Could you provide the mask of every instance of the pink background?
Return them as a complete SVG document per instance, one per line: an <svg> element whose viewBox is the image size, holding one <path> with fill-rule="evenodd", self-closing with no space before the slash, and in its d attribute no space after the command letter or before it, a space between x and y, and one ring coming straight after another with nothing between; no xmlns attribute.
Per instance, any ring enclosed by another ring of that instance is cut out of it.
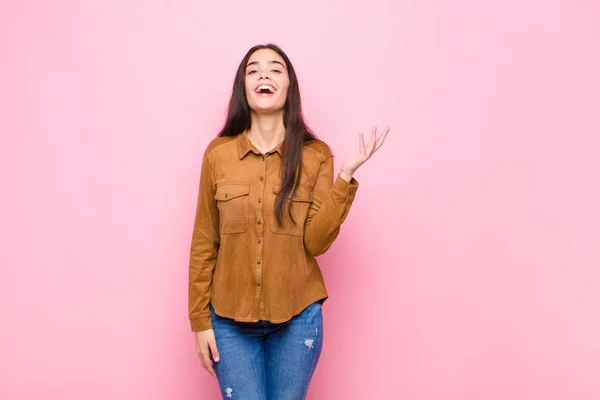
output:
<svg viewBox="0 0 600 400"><path fill-rule="evenodd" d="M187 263L202 151L222 124L236 66L249 46L273 40L288 52L298 71L307 120L312 128L335 149L338 168L344 156L357 147L357 133L377 123L394 127L385 145L356 175L362 187L337 242L321 260L331 297L325 305L325 347L309 393L309 399L578 399L600 399L600 161L598 157L600 125L600 7L596 1L482 1L402 0L270 2L228 1L12 1L3 1L0 10L0 134L1 162L0 399L217 399L217 383L201 369L187 318Z"/></svg>

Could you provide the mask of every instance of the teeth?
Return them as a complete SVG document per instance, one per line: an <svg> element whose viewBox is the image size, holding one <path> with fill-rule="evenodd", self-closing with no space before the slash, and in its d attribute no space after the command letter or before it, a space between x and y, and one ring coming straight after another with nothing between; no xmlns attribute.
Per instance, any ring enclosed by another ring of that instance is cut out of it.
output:
<svg viewBox="0 0 600 400"><path fill-rule="evenodd" d="M264 89L268 90L271 92L269 93L274 93L275 91L273 87L268 85L261 85L255 90L258 92L259 92Z"/></svg>

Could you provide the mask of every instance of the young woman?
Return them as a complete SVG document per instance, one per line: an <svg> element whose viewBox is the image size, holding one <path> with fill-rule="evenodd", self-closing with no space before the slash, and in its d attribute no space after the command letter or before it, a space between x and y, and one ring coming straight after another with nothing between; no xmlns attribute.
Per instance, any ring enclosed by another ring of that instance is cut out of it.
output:
<svg viewBox="0 0 600 400"><path fill-rule="evenodd" d="M218 381L224 399L266 399L289 400L304 399L319 358L323 342L321 305L328 297L322 275L315 257L325 252L335 240L352 204L358 185L352 174L384 143L389 127L378 137L374 127L368 144L359 135L359 151L344 160L339 173L335 177L333 154L325 143L317 139L303 121L298 83L292 64L283 51L274 45L262 45L251 48L238 66L225 126L204 152L191 248L189 275L189 315L202 365Z"/></svg>

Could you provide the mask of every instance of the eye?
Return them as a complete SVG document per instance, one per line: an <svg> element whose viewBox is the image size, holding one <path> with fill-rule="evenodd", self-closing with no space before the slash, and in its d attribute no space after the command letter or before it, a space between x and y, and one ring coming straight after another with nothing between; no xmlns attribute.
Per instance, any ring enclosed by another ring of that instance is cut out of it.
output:
<svg viewBox="0 0 600 400"><path fill-rule="evenodd" d="M249 75L257 72L257 70L251 70L246 73Z"/></svg>
<svg viewBox="0 0 600 400"><path fill-rule="evenodd" d="M271 71L271 72L280 73L282 73L282 71L278 69L274 69L272 70Z"/></svg>

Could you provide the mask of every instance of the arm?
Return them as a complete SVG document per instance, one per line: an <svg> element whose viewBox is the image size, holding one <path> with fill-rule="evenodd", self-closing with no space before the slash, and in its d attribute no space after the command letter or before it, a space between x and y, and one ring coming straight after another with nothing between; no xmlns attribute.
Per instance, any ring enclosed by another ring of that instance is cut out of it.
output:
<svg viewBox="0 0 600 400"><path fill-rule="evenodd" d="M200 180L196 213L191 244L189 270L189 296L188 300L189 316L192 331L198 332L212 328L211 316L208 306L210 300L212 279L217 259L218 249L220 243L219 236L219 215L215 197L215 191L212 178L212 165L206 152L203 158Z"/></svg>
<svg viewBox="0 0 600 400"><path fill-rule="evenodd" d="M340 227L347 215L354 199L359 183L352 177L349 183L339 175L333 183L334 171L334 160L332 155L321 163L314 188L314 199L305 222L304 235L304 242L306 250L315 257L322 254L333 244L339 233Z"/></svg>
<svg viewBox="0 0 600 400"><path fill-rule="evenodd" d="M314 256L322 254L332 245L339 233L340 227L347 215L354 199L359 184L352 176L360 166L366 162L382 145L389 131L389 127L385 128L382 134L378 138L376 132L377 128L373 127L371 135L371 141L365 146L363 134L360 134L359 151L349 156L343 161L340 173L333 184L333 156L329 156L321 163L314 189L314 199L305 222L304 233L304 244L307 251Z"/></svg>

